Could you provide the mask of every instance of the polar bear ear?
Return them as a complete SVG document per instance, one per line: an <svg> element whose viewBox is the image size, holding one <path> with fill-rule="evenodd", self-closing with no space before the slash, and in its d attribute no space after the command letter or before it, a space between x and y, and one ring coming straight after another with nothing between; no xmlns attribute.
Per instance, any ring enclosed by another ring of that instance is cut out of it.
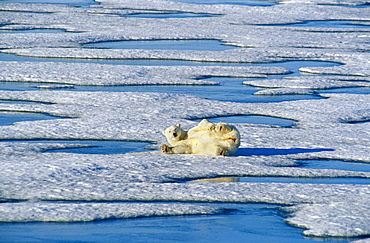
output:
<svg viewBox="0 0 370 243"><path fill-rule="evenodd" d="M176 126L180 128L181 126L181 124L177 124Z"/></svg>
<svg viewBox="0 0 370 243"><path fill-rule="evenodd" d="M165 135L165 131L166 133L165 129L163 132L162 130L162 134Z"/></svg>

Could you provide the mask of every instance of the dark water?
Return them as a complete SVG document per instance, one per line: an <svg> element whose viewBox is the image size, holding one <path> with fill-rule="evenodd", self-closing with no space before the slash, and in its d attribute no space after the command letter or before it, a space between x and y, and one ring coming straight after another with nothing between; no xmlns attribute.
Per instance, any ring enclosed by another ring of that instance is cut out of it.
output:
<svg viewBox="0 0 370 243"><path fill-rule="evenodd" d="M46 114L41 113L25 112L6 112L0 111L0 126L4 126L11 125L14 123L24 121L46 120L55 119L62 119L61 117L57 117Z"/></svg>
<svg viewBox="0 0 370 243"><path fill-rule="evenodd" d="M74 6L79 7L88 7L92 5L97 5L101 3L96 2L93 0L69 0L65 1L59 0L0 0L0 4L3 3L16 3L35 4L58 4Z"/></svg>
<svg viewBox="0 0 370 243"><path fill-rule="evenodd" d="M278 3L273 1L255 0L175 0L173 1L179 2L195 4L227 4L238 5L257 6L272 6L277 4Z"/></svg>
<svg viewBox="0 0 370 243"><path fill-rule="evenodd" d="M319 20L317 21L306 21L298 23L280 24L275 24L277 25L272 24L267 26L272 26L291 27L303 27L324 28L369 28L370 26L370 21L360 21L340 20Z"/></svg>
<svg viewBox="0 0 370 243"><path fill-rule="evenodd" d="M2 140L2 142L11 142L34 143L56 143L68 144L71 148L47 150L46 152L55 153L61 153L59 152L67 153L90 154L122 154L130 152L142 152L149 151L146 147L153 144L148 142L134 141L95 140L70 139L68 140L55 140L51 139L47 140L39 139L37 140ZM80 147L81 144L84 147Z"/></svg>
<svg viewBox="0 0 370 243"><path fill-rule="evenodd" d="M2 235L0 242L106 242L234 242L238 243L247 242L256 242L303 243L318 242L313 239L308 238L304 239L301 235L302 230L285 224L279 210L280 206L269 205L265 204L211 204L228 209L231 209L230 213L220 215L206 216L198 216L160 217L102 221L89 223L75 223L71 224L57 223L32 223L0 224L0 235ZM338 239L325 239L324 237L325 242L338 242ZM345 239L339 242L349 242L349 239Z"/></svg>
<svg viewBox="0 0 370 243"><path fill-rule="evenodd" d="M127 41L112 41L92 43L82 45L85 47L103 48L114 49L146 49L151 50L149 49L156 50L197 50L220 51L238 48L230 45L224 45L224 43L220 41L216 40L207 40L201 39L199 40L150 40L145 41L141 40Z"/></svg>
<svg viewBox="0 0 370 243"><path fill-rule="evenodd" d="M248 79L238 78L216 77L205 79L207 80L221 83L218 85L140 85L118 86L106 86L102 87L94 86L67 86L62 90L83 91L88 91L93 92L97 91L114 92L152 92L195 95L196 96L208 99L222 101L228 101L248 103L259 103L276 102L297 100L310 99L324 99L316 95L295 95L273 96L257 96L252 94L262 89L251 86L241 84ZM36 87L43 87L48 85L48 84L30 85L25 85L13 83L4 83L4 86L10 89L22 91L25 87L28 90L40 90ZM53 85L49 83L49 85L52 90Z"/></svg>
<svg viewBox="0 0 370 243"><path fill-rule="evenodd" d="M301 167L305 168L316 169L333 169L344 170L355 171L370 172L370 162L351 161L331 160L320 160L314 159L312 160L299 160L299 163L301 163Z"/></svg>
<svg viewBox="0 0 370 243"><path fill-rule="evenodd" d="M218 15L210 14L195 13L185 12L169 12L165 13L144 13L121 15L123 17L129 17L148 18L191 18L198 17L196 18L203 17L211 17L216 16Z"/></svg>
<svg viewBox="0 0 370 243"><path fill-rule="evenodd" d="M65 30L57 29L45 29L39 28L41 29L22 29L12 30L0 29L0 34L3 33L11 33L15 34L22 33L59 33L66 32Z"/></svg>
<svg viewBox="0 0 370 243"><path fill-rule="evenodd" d="M298 183L319 184L370 184L370 179L364 178L302 178L282 177L240 177L238 182L244 182L265 183Z"/></svg>
<svg viewBox="0 0 370 243"><path fill-rule="evenodd" d="M337 177L333 178L327 177L314 177L316 178L303 177L270 176L249 176L247 177L223 177L202 179L190 181L190 182L203 183L239 182L262 183L297 183L320 184L370 184L370 178L349 178ZM298 160L297 164L300 168L317 169L331 169L347 171L370 172L370 163L366 162L333 160L312 159L314 160ZM262 155L266 156L277 155L283 155L303 153L326 151L332 151L329 149L302 149L298 148L292 149L257 148L256 148L240 148L234 156L254 156Z"/></svg>
<svg viewBox="0 0 370 243"><path fill-rule="evenodd" d="M341 88L325 90L321 90L318 92L323 93L342 93L359 94L370 94L370 87L357 87L353 88Z"/></svg>
<svg viewBox="0 0 370 243"><path fill-rule="evenodd" d="M118 92L153 92L183 94L189 94L213 100L239 102L251 103L260 102L258 103L288 101L308 99L321 99L321 97L314 95L295 95L273 96L256 96L252 94L262 89L247 85L243 85L243 81L253 79L226 77L202 77L206 80L218 82L219 85L149 85L111 86L66 86L65 89L79 91L95 91ZM338 63L317 61L291 61L276 63L255 63L251 64L245 63L226 63L198 62L175 60L117 60L95 59L90 60L82 59L54 58L40 58L24 57L13 55L0 53L0 61L4 61L57 62L88 63L93 63L117 65L160 65L171 66L175 65L188 66L202 66L206 65L233 66L250 66L275 67L282 67L291 71L291 73L282 75L267 75L267 78L281 78L289 76L295 76L306 75L299 72L299 68L304 67L327 67L340 65ZM163 41L129 41L111 42L91 44L107 48L135 48L136 43L140 49L146 49L165 48L169 45L169 49L197 49L202 50L208 48L215 50L220 50L231 47L222 44L222 42L211 40L171 41L167 40ZM37 90L39 86L46 85L41 83L9 82L0 82L0 90Z"/></svg>
<svg viewBox="0 0 370 243"><path fill-rule="evenodd" d="M294 120L287 119L275 117L258 115L237 115L233 116L225 116L219 117L205 118L211 122L215 123L222 122L230 123L234 123L259 124L276 126L285 127L289 127L293 126L296 121ZM193 121L200 121L203 119L196 119Z"/></svg>
<svg viewBox="0 0 370 243"><path fill-rule="evenodd" d="M187 183L219 183L232 182L236 183L240 182L255 183L291 183L312 184L359 184L366 185L370 184L370 178L337 178L321 177L323 178L317 177L313 178L305 177L295 177L273 176L247 176L245 177L219 177L213 178L199 179L187 181Z"/></svg>

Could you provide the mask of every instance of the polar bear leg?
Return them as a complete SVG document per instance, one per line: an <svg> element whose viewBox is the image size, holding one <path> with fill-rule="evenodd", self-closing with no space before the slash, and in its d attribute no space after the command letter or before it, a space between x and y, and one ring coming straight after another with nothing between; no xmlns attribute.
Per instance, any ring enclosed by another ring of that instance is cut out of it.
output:
<svg viewBox="0 0 370 243"><path fill-rule="evenodd" d="M227 150L220 147L219 146L216 150L216 154L214 155L219 156L228 156L229 155Z"/></svg>
<svg viewBox="0 0 370 243"><path fill-rule="evenodd" d="M214 128L214 124L205 119L203 119L198 125L197 127L200 128L202 128L206 130L210 130Z"/></svg>
<svg viewBox="0 0 370 243"><path fill-rule="evenodd" d="M165 144L161 146L161 151L165 154L191 154L192 152L191 147L183 144L177 145L172 147Z"/></svg>
<svg viewBox="0 0 370 243"><path fill-rule="evenodd" d="M196 133L200 131L209 131L214 129L215 125L207 120L205 119L204 119L195 127L191 128L188 132L188 136L191 136Z"/></svg>

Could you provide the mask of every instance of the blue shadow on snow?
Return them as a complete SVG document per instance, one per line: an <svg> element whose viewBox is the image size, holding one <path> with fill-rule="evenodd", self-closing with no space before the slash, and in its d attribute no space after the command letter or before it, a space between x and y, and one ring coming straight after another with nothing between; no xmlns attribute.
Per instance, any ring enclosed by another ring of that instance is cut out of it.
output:
<svg viewBox="0 0 370 243"><path fill-rule="evenodd" d="M236 152L234 156L251 156L255 155L260 156L284 155L292 154L307 153L315 152L330 151L334 151L334 149L311 149L297 148L285 149L265 148L239 148Z"/></svg>

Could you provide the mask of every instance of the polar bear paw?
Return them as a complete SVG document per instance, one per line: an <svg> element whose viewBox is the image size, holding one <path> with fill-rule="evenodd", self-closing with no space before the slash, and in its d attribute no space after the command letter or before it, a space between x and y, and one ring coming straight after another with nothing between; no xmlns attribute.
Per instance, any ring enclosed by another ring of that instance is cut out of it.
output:
<svg viewBox="0 0 370 243"><path fill-rule="evenodd" d="M172 147L168 146L167 144L163 144L160 148L163 153L166 154L172 154L173 152Z"/></svg>
<svg viewBox="0 0 370 243"><path fill-rule="evenodd" d="M228 154L226 150L221 148L218 148L216 152L216 156L227 156Z"/></svg>
<svg viewBox="0 0 370 243"><path fill-rule="evenodd" d="M207 120L205 119L203 119L198 125L197 127L199 128L203 128L205 130L210 130L214 129L215 125Z"/></svg>

